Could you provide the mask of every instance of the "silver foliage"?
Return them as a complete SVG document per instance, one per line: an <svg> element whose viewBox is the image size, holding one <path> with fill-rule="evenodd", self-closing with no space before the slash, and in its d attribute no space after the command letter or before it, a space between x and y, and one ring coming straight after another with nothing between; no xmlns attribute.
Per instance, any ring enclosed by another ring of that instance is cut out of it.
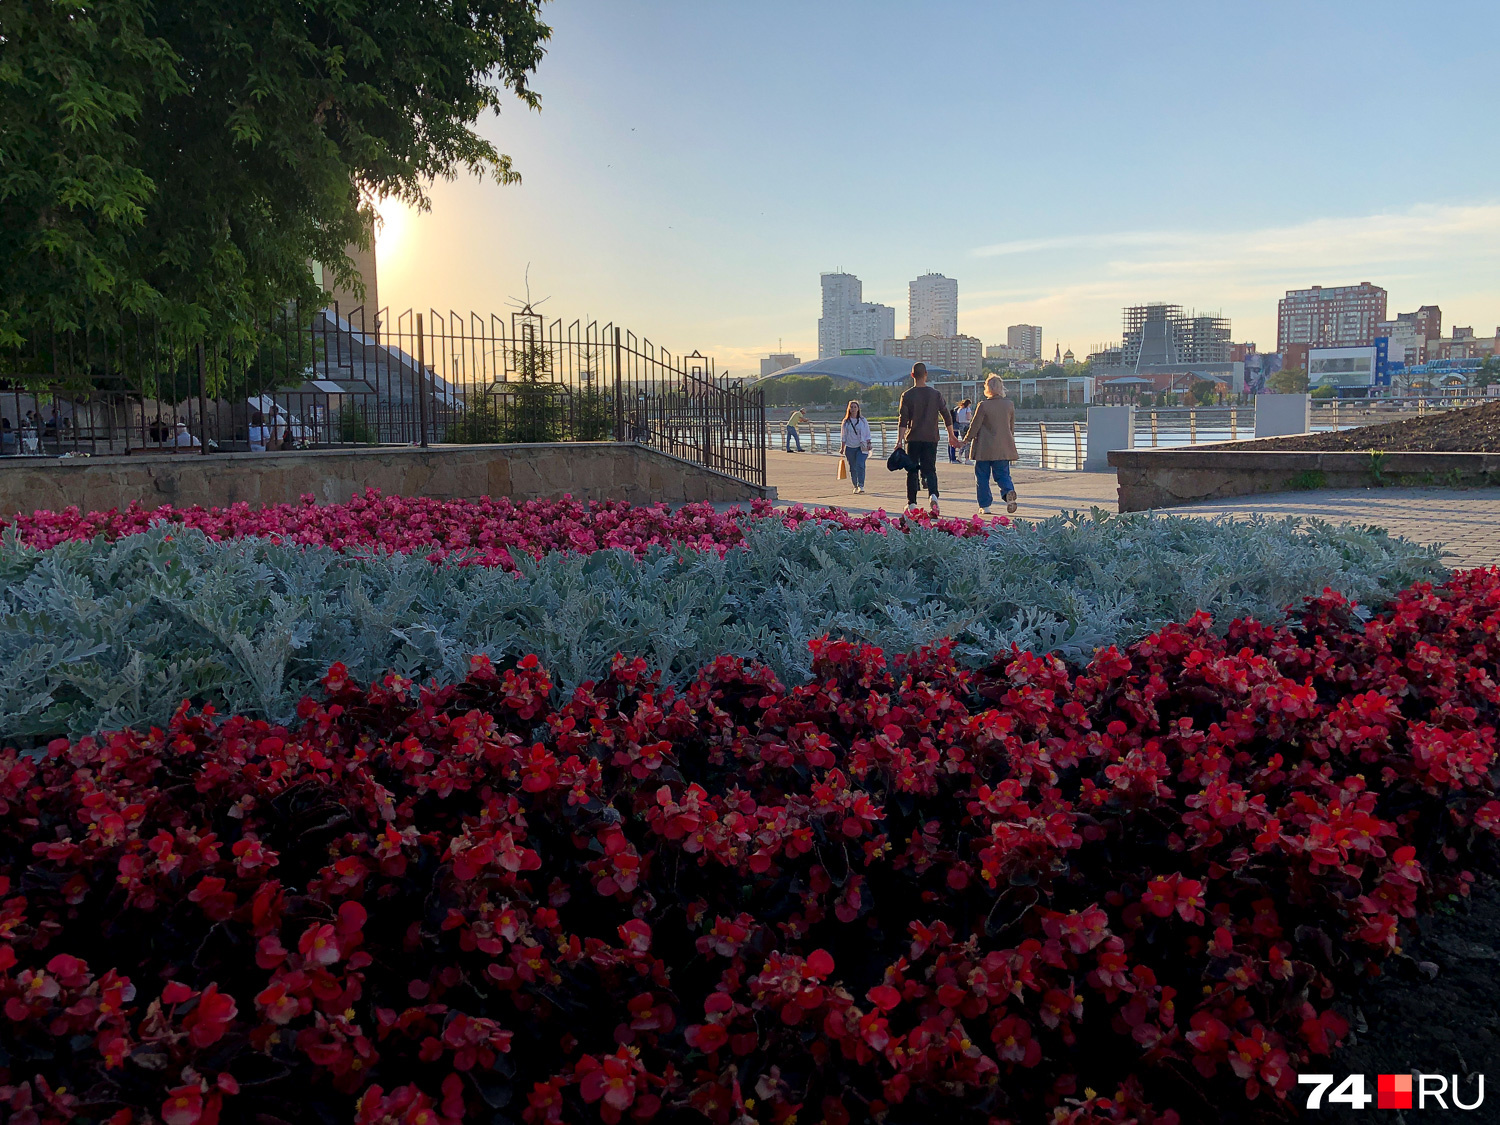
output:
<svg viewBox="0 0 1500 1125"><path fill-rule="evenodd" d="M965 658L977 662L1012 645L1086 658L1097 646L1129 642L1164 623L1207 609L1222 623L1245 614L1275 621L1285 607L1329 585L1370 604L1411 583L1443 573L1436 551L1371 530L1289 520L1218 521L1094 512L1050 519L981 541L929 531L884 535L755 523L745 548L720 557L688 550L517 558L519 573L427 562L418 556L360 555L249 540L216 543L197 532L162 528L114 542L73 542L40 552L23 546L12 531L0 539L0 738L20 741L165 721L183 698L285 722L327 665L340 659L363 680L394 670L415 677L462 677L474 652L500 660L536 652L564 690L600 674L615 651L638 655L680 679L719 652L754 657L793 682L808 674L807 641L827 632L898 651L951 635Z"/></svg>

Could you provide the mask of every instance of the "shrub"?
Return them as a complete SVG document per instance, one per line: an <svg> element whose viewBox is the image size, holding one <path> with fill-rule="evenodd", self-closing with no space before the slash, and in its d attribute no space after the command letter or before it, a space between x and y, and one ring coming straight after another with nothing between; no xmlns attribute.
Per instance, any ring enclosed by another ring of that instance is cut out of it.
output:
<svg viewBox="0 0 1500 1125"><path fill-rule="evenodd" d="M1294 1069L1337 1045L1347 1026L1333 1004L1399 949L1402 920L1467 887L1470 856L1492 857L1500 815L1492 781L1500 575L1491 570L1409 590L1367 625L1334 593L1309 604L1295 631L1236 621L1220 639L1201 615L1071 670L1054 658L1016 652L977 672L961 669L946 646L919 650L891 664L868 645L816 642L812 681L788 690L767 669L725 656L678 693L624 657L561 706L534 657L502 671L480 657L461 685L419 688L397 675L362 689L335 665L293 729L181 710L167 729L52 744L40 762L8 751L0 759L0 1036L11 1108L39 1107L46 1119L205 1121L595 1121L828 1122L1236 1120L1249 1100L1275 1102L1295 1087Z"/></svg>
<svg viewBox="0 0 1500 1125"><path fill-rule="evenodd" d="M950 636L960 659L974 664L1011 645L1087 658L1098 646L1127 643L1166 622L1206 609L1225 621L1242 614L1276 619L1287 605L1331 582L1363 601L1379 603L1414 580L1439 573L1434 552L1377 532L1312 524L1123 516L1059 518L985 537L985 525L952 521L941 531L908 521L788 512L766 518L724 517L709 511L606 508L572 521L563 506L545 509L557 518L444 523L448 506L394 502L326 518L321 508L283 526L289 539L323 541L348 551L247 539L218 543L169 523L115 542L65 542L43 551L0 540L0 736L15 738L164 723L182 698L288 722L299 697L336 660L367 680L392 669L412 678L462 678L472 652L502 661L535 652L566 691L599 674L615 651L643 657L681 684L717 652L761 660L789 683L810 675L807 642L825 632L897 651ZM370 553L370 545L429 551L437 566L418 555ZM534 558L527 551L573 549L591 554ZM212 532L232 535L240 525L231 512ZM504 561L515 573L467 563Z"/></svg>
<svg viewBox="0 0 1500 1125"><path fill-rule="evenodd" d="M353 402L343 404L335 418L335 432L337 441L346 444L378 444L379 439L376 430L369 422L363 410Z"/></svg>

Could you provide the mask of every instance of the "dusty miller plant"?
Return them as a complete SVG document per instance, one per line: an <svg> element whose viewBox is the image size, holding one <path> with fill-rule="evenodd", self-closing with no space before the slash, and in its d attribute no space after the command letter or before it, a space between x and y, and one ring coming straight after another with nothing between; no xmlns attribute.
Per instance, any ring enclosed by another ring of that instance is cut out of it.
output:
<svg viewBox="0 0 1500 1125"><path fill-rule="evenodd" d="M503 661L535 652L564 690L602 673L614 652L641 656L679 681L720 652L762 660L791 682L808 675L807 640L829 632L900 652L948 636L975 663L1012 646L1085 658L1101 645L1127 643L1166 622L1208 609L1223 626L1239 615L1277 621L1285 608L1329 585L1369 605L1418 580L1442 574L1438 552L1368 529L1286 520L1211 521L1193 518L1089 515L1061 516L981 541L925 530L886 535L753 523L745 546L726 555L662 549L640 559L618 551L517 559L520 572L428 562L418 556L360 555L246 539L217 543L197 532L161 528L114 542L73 542L43 551L24 547L11 531L0 542L0 738L24 742L165 721L182 699L283 721L330 663L339 660L367 680L393 670L414 677L460 678L474 652Z"/></svg>

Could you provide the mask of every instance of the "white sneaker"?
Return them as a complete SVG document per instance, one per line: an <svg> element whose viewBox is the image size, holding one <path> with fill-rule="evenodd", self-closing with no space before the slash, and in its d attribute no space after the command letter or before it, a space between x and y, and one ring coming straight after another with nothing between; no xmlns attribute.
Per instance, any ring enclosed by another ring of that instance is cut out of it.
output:
<svg viewBox="0 0 1500 1125"><path fill-rule="evenodd" d="M929 502L929 509L932 515L936 516L940 515L940 509L937 495L931 495Z"/></svg>
<svg viewBox="0 0 1500 1125"><path fill-rule="evenodd" d="M991 509L988 507L980 507L979 510L979 514L988 518L991 514Z"/></svg>

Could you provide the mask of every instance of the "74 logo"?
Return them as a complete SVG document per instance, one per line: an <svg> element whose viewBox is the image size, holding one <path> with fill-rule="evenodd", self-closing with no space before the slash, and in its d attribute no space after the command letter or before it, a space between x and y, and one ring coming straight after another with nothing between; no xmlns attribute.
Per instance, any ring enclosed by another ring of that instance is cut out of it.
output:
<svg viewBox="0 0 1500 1125"><path fill-rule="evenodd" d="M1313 1085L1306 1103L1306 1109L1321 1109L1325 1094L1330 1105L1346 1105L1355 1109L1364 1109L1375 1099L1365 1091L1364 1074L1349 1074L1336 1088L1329 1092L1335 1081L1335 1076L1330 1074L1303 1074L1298 1076L1299 1085Z"/></svg>

